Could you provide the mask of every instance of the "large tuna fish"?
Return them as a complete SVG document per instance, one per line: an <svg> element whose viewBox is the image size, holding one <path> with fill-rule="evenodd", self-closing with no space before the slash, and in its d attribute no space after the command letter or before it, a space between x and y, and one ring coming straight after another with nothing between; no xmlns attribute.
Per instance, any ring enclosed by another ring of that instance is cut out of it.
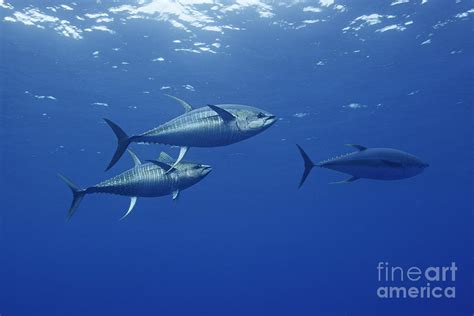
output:
<svg viewBox="0 0 474 316"><path fill-rule="evenodd" d="M179 192L201 181L212 169L210 166L186 162L182 162L174 167L169 166L174 160L165 153L161 153L160 157L156 160L152 160L142 163L136 155L129 150L131 156L135 163L134 167L118 175L93 186L83 189L79 188L67 178L60 174L60 178L69 186L73 194L73 200L68 213L68 219L72 216L83 198L86 194L99 193L106 193L127 196L131 197L129 209L121 219L125 218L133 209L137 201L138 197L156 197L170 195L175 199L178 197Z"/></svg>
<svg viewBox="0 0 474 316"><path fill-rule="evenodd" d="M309 157L302 148L298 144L297 146L304 161L304 172L300 182L299 187L303 184L313 167L325 168L345 173L351 175L349 179L334 183L345 183L352 182L361 178L384 180L395 180L413 177L421 172L429 165L413 155L396 149L388 148L367 148L360 145L349 144L347 145L355 148L359 151L353 152L317 163L313 163Z"/></svg>
<svg viewBox="0 0 474 316"><path fill-rule="evenodd" d="M106 170L110 169L120 158L131 142L144 143L155 143L180 146L180 152L177 160L172 166L177 165L182 159L190 147L213 147L229 145L249 138L260 133L272 125L276 120L275 116L263 110L253 107L244 105L232 104L208 105L204 107L193 109L188 103L175 97L170 96L181 104L185 108L186 113L144 133L133 136L128 136L118 125L107 119L105 119L108 125L112 128L118 139L118 143L116 151Z"/></svg>

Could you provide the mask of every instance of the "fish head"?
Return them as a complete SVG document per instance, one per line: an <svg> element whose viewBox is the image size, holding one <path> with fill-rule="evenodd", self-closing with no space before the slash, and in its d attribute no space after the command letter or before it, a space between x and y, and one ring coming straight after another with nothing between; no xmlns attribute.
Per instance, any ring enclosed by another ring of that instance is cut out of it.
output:
<svg viewBox="0 0 474 316"><path fill-rule="evenodd" d="M421 173L425 169L430 166L429 165L429 164L414 156L412 156L403 162L403 166L407 170L405 171L411 175L416 175Z"/></svg>
<svg viewBox="0 0 474 316"><path fill-rule="evenodd" d="M390 153L396 164L399 164L399 168L403 169L404 176L409 177L414 176L419 174L430 165L419 158L411 154L402 151L396 150L392 150Z"/></svg>
<svg viewBox="0 0 474 316"><path fill-rule="evenodd" d="M199 169L201 174L201 178L203 178L209 174L212 170L212 167L209 165L199 165Z"/></svg>
<svg viewBox="0 0 474 316"><path fill-rule="evenodd" d="M420 166L416 166L410 165L412 166L404 166L402 170L403 170L403 178L407 178L415 176L423 172L424 168L418 167Z"/></svg>
<svg viewBox="0 0 474 316"><path fill-rule="evenodd" d="M212 167L208 165L203 164L185 163L187 164L180 166L182 167L178 169L179 171L179 179L185 182L189 185L195 184L196 183L200 181L204 178L212 171Z"/></svg>
<svg viewBox="0 0 474 316"><path fill-rule="evenodd" d="M241 106L233 112L236 117L237 124L242 132L247 132L251 134L256 134L268 128L275 123L277 119L276 116L264 110L259 109L254 107L246 106Z"/></svg>

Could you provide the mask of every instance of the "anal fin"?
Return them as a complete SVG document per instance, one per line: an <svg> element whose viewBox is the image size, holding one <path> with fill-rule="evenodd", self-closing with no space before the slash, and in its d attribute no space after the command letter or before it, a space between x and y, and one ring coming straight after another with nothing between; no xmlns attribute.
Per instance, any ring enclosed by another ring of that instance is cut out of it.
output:
<svg viewBox="0 0 474 316"><path fill-rule="evenodd" d="M119 219L122 220L129 215L134 208L136 204L138 197L131 197L130 204L129 208L125 215L124 215Z"/></svg>
<svg viewBox="0 0 474 316"><path fill-rule="evenodd" d="M172 192L172 199L174 200L178 199L180 191L178 190L180 189L176 189L176 190Z"/></svg>
<svg viewBox="0 0 474 316"><path fill-rule="evenodd" d="M354 176L350 178L345 180L334 182L329 183L331 184L343 184L352 182L357 180L361 178Z"/></svg>

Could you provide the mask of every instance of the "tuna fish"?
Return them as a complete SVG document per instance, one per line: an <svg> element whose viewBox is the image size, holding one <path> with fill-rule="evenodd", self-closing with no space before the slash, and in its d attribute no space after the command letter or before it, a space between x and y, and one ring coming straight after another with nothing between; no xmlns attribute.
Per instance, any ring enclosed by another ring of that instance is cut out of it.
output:
<svg viewBox="0 0 474 316"><path fill-rule="evenodd" d="M298 144L297 146L304 161L304 172L299 185L301 187L309 174L313 167L318 167L330 169L352 175L346 180L332 183L347 183L352 182L361 178L383 180L395 180L409 178L421 173L429 165L413 155L396 149L388 148L367 148L360 145L346 144L358 150L356 151L314 164L302 148Z"/></svg>
<svg viewBox="0 0 474 316"><path fill-rule="evenodd" d="M171 120L153 129L141 134L133 136L128 136L118 125L107 119L105 120L109 126L113 129L118 141L117 149L106 170L110 169L120 158L128 147L132 142L141 143L156 143L176 146L180 146L179 156L172 166L176 166L183 158L190 147L213 147L229 145L246 139L256 135L270 127L276 120L275 116L263 110L253 107L243 105L233 104L208 105L200 108L194 109L186 102L173 96L169 96L179 102L184 108L186 113Z"/></svg>
<svg viewBox="0 0 474 316"><path fill-rule="evenodd" d="M118 175L93 186L83 189L77 187L74 183L64 176L59 173L59 177L69 186L73 194L73 200L68 212L68 219L70 219L76 210L85 195L95 193L106 193L132 197L131 198L129 209L121 219L125 218L133 209L137 201L138 197L155 197L172 195L173 200L177 198L181 190L188 188L202 180L212 170L211 166L185 162L184 161L172 168L170 165L175 160L165 153L161 153L157 160L152 160L142 163L139 159L130 149L129 152L135 164L134 167Z"/></svg>

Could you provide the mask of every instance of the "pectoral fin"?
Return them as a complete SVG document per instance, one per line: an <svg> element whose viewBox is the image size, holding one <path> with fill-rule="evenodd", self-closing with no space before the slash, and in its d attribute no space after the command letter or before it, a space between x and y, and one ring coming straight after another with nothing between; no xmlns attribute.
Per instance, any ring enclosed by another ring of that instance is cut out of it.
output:
<svg viewBox="0 0 474 316"><path fill-rule="evenodd" d="M176 161L170 168L166 173L170 172L175 167L180 163L186 154L189 149L189 147L185 146L181 146L180 149L179 155Z"/></svg>
<svg viewBox="0 0 474 316"><path fill-rule="evenodd" d="M349 183L355 181L359 179L359 177L354 176L350 178L342 181L332 182L329 184L342 184Z"/></svg>
<svg viewBox="0 0 474 316"><path fill-rule="evenodd" d="M208 106L220 116L224 121L225 122L229 122L235 120L236 117L231 113L217 106L208 104Z"/></svg>
<svg viewBox="0 0 474 316"><path fill-rule="evenodd" d="M180 193L179 189L176 189L176 190L172 192L172 199L175 200L179 197L179 193Z"/></svg>
<svg viewBox="0 0 474 316"><path fill-rule="evenodd" d="M399 163L400 162L385 160L381 160L383 164L387 165L387 166L395 168L399 168L403 167L403 164Z"/></svg>
<svg viewBox="0 0 474 316"><path fill-rule="evenodd" d="M119 219L122 220L129 215L135 206L136 203L138 198L136 197L131 197L130 205L128 210L125 215L124 215Z"/></svg>
<svg viewBox="0 0 474 316"><path fill-rule="evenodd" d="M156 160L146 160L146 161L154 164L158 166L167 172L171 170L176 170L169 165L169 164Z"/></svg>

